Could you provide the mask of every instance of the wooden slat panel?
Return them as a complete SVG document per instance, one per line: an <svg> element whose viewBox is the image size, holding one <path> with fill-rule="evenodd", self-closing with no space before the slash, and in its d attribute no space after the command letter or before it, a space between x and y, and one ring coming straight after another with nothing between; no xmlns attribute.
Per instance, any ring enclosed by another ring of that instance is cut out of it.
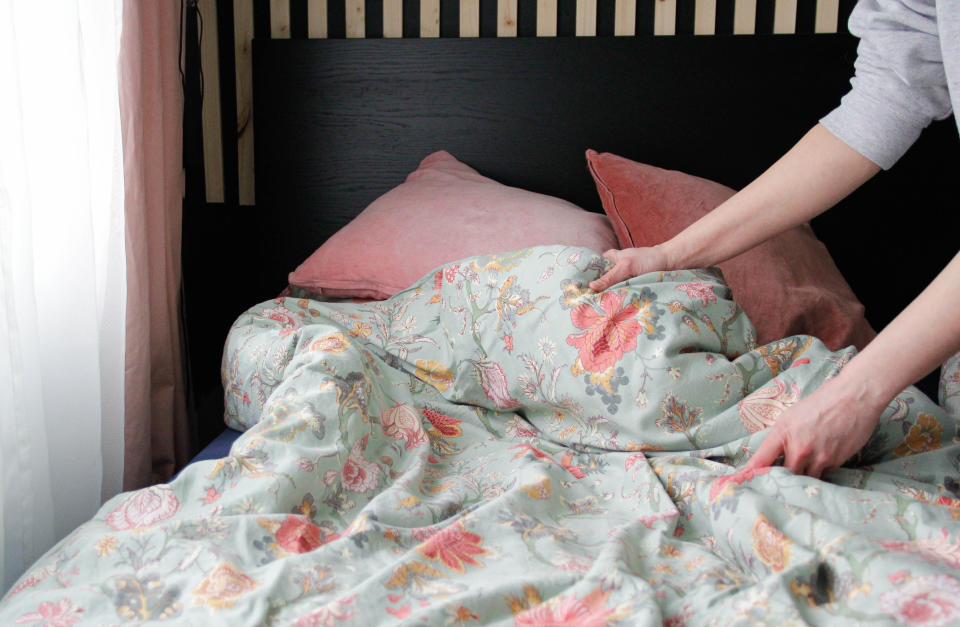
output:
<svg viewBox="0 0 960 627"><path fill-rule="evenodd" d="M676 0L655 0L654 29L654 35L674 35L676 32Z"/></svg>
<svg viewBox="0 0 960 627"><path fill-rule="evenodd" d="M365 4L364 0L345 0L346 38L365 38Z"/></svg>
<svg viewBox="0 0 960 627"><path fill-rule="evenodd" d="M791 34L796 32L797 0L776 0L775 5L773 32L776 34Z"/></svg>
<svg viewBox="0 0 960 627"><path fill-rule="evenodd" d="M403 0L383 0L383 38L401 38L403 35Z"/></svg>
<svg viewBox="0 0 960 627"><path fill-rule="evenodd" d="M498 9L497 32L497 37L513 37L517 36L517 0L498 0Z"/></svg>
<svg viewBox="0 0 960 627"><path fill-rule="evenodd" d="M735 0L733 33L738 34L751 35L756 33L756 4L757 0Z"/></svg>
<svg viewBox="0 0 960 627"><path fill-rule="evenodd" d="M597 23L597 0L577 0L576 9L576 26L575 34L578 36L595 36Z"/></svg>
<svg viewBox="0 0 960 627"><path fill-rule="evenodd" d="M558 0L537 0L537 37L553 37L557 36L558 17Z"/></svg>
<svg viewBox="0 0 960 627"><path fill-rule="evenodd" d="M235 66L237 101L237 137L239 190L238 199L240 205L255 205L254 172L254 136L252 108L252 55L251 44L254 33L253 0L236 0L233 5L234 11Z"/></svg>
<svg viewBox="0 0 960 627"><path fill-rule="evenodd" d="M327 0L308 0L308 37L313 38L327 38L328 34L327 19Z"/></svg>
<svg viewBox="0 0 960 627"><path fill-rule="evenodd" d="M817 0L815 23L814 29L816 33L836 33L838 28L839 0Z"/></svg>
<svg viewBox="0 0 960 627"><path fill-rule="evenodd" d="M616 0L615 9L614 36L634 36L636 33L636 4L637 0Z"/></svg>
<svg viewBox="0 0 960 627"><path fill-rule="evenodd" d="M217 25L216 0L199 0L198 7L202 20L203 31L197 34L201 36L201 67L204 80L202 110L203 150L206 196L206 201L210 203L224 203L224 187L220 100L220 88Z"/></svg>
<svg viewBox="0 0 960 627"><path fill-rule="evenodd" d="M479 17L480 11L479 0L460 0L459 11L459 33L460 37L479 37L480 33L480 22Z"/></svg>
<svg viewBox="0 0 960 627"><path fill-rule="evenodd" d="M420 37L425 38L434 38L440 36L440 0L420 0Z"/></svg>
<svg viewBox="0 0 960 627"><path fill-rule="evenodd" d="M694 35L711 35L715 34L716 28L716 0L696 0L695 8Z"/></svg>
<svg viewBox="0 0 960 627"><path fill-rule="evenodd" d="M291 37L290 18L290 5L289 0L270 0L270 8L271 38L284 39Z"/></svg>

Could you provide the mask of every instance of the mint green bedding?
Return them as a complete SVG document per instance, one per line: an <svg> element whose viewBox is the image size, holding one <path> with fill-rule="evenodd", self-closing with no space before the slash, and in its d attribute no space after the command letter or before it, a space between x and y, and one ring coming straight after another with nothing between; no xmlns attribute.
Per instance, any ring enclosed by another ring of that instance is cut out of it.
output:
<svg viewBox="0 0 960 627"><path fill-rule="evenodd" d="M752 328L718 275L704 270L643 275L598 295L584 288L603 268L603 259L589 250L555 246L467 259L444 267L388 301L362 304L285 298L256 305L238 319L226 342L223 370L228 425L245 430L227 458L190 465L171 483L117 496L31 568L0 605L0 624L111 624L153 621L198 625L382 625L652 625L960 623L960 516L957 421L912 387L887 408L876 433L857 459L820 481L774 467L738 484L727 478L756 448L779 413L838 372L854 351L831 352L813 337L797 336L758 348Z"/></svg>

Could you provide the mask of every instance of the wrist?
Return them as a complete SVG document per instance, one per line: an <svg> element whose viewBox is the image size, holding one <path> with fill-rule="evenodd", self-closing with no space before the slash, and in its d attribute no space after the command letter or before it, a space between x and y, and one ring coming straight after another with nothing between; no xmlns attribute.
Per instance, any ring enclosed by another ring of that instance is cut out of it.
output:
<svg viewBox="0 0 960 627"><path fill-rule="evenodd" d="M663 270L679 270L689 268L681 251L681 247L676 241L676 237L665 242L653 246L654 249L659 251L663 256L664 266Z"/></svg>

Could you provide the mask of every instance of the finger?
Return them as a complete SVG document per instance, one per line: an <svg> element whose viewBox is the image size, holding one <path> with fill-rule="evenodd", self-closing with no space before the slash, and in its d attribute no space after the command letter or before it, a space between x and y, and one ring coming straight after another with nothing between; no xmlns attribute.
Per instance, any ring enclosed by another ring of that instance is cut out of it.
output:
<svg viewBox="0 0 960 627"><path fill-rule="evenodd" d="M741 472L747 472L759 468L772 466L780 456L784 454L784 448L782 440L775 432L771 432L763 442L758 449L742 468Z"/></svg>
<svg viewBox="0 0 960 627"><path fill-rule="evenodd" d="M625 264L617 264L600 277L589 283L590 289L597 292L605 290L609 286L622 281L627 272Z"/></svg>

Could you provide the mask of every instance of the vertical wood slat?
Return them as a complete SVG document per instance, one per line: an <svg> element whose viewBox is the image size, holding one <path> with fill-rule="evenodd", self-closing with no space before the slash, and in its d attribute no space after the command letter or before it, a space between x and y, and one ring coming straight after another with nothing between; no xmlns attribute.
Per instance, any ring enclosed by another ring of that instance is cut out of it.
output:
<svg viewBox="0 0 960 627"><path fill-rule="evenodd" d="M290 18L290 5L289 0L270 0L270 11L271 37L275 39L286 39L291 37Z"/></svg>
<svg viewBox="0 0 960 627"><path fill-rule="evenodd" d="M558 0L537 0L537 37L556 37L558 26Z"/></svg>
<svg viewBox="0 0 960 627"><path fill-rule="evenodd" d="M757 0L735 0L733 34L751 35L756 33L756 18Z"/></svg>
<svg viewBox="0 0 960 627"><path fill-rule="evenodd" d="M717 0L696 0L695 8L694 35L714 35L716 31L716 22Z"/></svg>
<svg viewBox="0 0 960 627"><path fill-rule="evenodd" d="M655 0L654 27L654 35L676 35L676 4L677 0Z"/></svg>
<svg viewBox="0 0 960 627"><path fill-rule="evenodd" d="M440 36L440 0L420 0L420 38L436 38Z"/></svg>
<svg viewBox="0 0 960 627"><path fill-rule="evenodd" d="M517 37L517 0L498 0L497 37Z"/></svg>
<svg viewBox="0 0 960 627"><path fill-rule="evenodd" d="M774 16L773 33L778 34L792 34L796 32L797 0L776 0Z"/></svg>
<svg viewBox="0 0 960 627"><path fill-rule="evenodd" d="M365 4L364 0L333 0L336 1L345 1L346 38L365 38Z"/></svg>
<svg viewBox="0 0 960 627"><path fill-rule="evenodd" d="M838 29L839 11L839 0L817 0L814 33L836 33Z"/></svg>
<svg viewBox="0 0 960 627"><path fill-rule="evenodd" d="M636 33L636 4L637 0L616 0L615 6L614 31L614 36L634 36Z"/></svg>
<svg viewBox="0 0 960 627"><path fill-rule="evenodd" d="M328 34L327 19L327 0L308 0L308 38L327 38Z"/></svg>
<svg viewBox="0 0 960 627"><path fill-rule="evenodd" d="M597 0L577 0L576 5L576 23L575 32L576 36L595 36L597 24Z"/></svg>
<svg viewBox="0 0 960 627"><path fill-rule="evenodd" d="M480 27L479 12L480 14L479 0L460 0L459 9L459 37L480 37Z"/></svg>
<svg viewBox="0 0 960 627"><path fill-rule="evenodd" d="M206 197L207 203L224 203L223 151L221 128L221 112L216 4L216 0L199 0L198 7L202 20L203 30L199 33L201 46L201 68L204 81L201 117L203 129L203 151ZM198 30L201 25L198 21Z"/></svg>
<svg viewBox="0 0 960 627"><path fill-rule="evenodd" d="M383 38L402 38L403 34L403 8L402 4L403 0L383 0Z"/></svg>
<svg viewBox="0 0 960 627"><path fill-rule="evenodd" d="M239 188L238 201L240 205L255 205L254 170L254 144L252 108L252 55L251 44L254 33L253 0L234 0L234 15L235 65L237 106L237 145Z"/></svg>

